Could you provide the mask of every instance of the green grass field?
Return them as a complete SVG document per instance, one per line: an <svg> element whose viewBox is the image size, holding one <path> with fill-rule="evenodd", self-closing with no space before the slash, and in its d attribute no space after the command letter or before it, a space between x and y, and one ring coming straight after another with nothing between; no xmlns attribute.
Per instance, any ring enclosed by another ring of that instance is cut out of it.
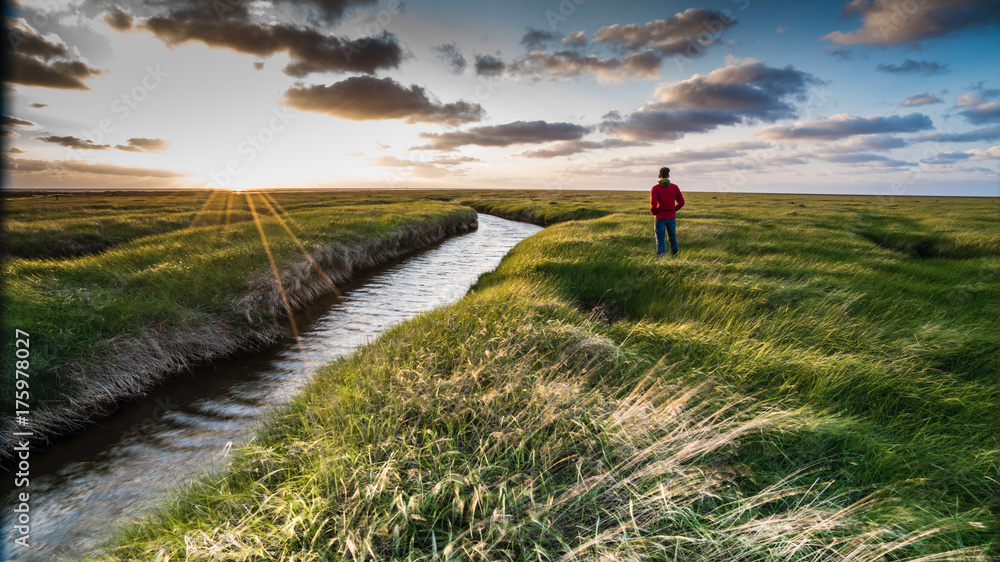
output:
<svg viewBox="0 0 1000 562"><path fill-rule="evenodd" d="M553 225L515 247L496 271L481 278L466 299L397 326L353 355L324 367L304 393L274 416L222 473L195 482L154 517L126 529L107 559L211 560L470 559L496 560L651 559L676 560L917 560L990 559L997 554L997 291L1000 266L1000 200L786 196L691 193L677 223L682 252L677 258L655 259L645 193L555 192L440 192L434 195L502 216Z"/></svg>
<svg viewBox="0 0 1000 562"><path fill-rule="evenodd" d="M273 342L279 333L275 320L286 316L285 300L293 309L319 291L330 292L311 265L320 264L338 283L356 264L343 264L346 255L359 262L374 256L357 256L340 250L362 244L388 252L401 244L417 243L421 235L451 232L475 219L471 209L433 200L401 204L382 194L262 195L198 192L194 193L69 195L40 197L8 197L4 202L6 231L3 239L11 254L4 264L5 296L3 323L6 343L12 347L16 328L31 334L31 415L56 427L67 426L110 403L142 391L151 381L195 363ZM13 392L0 396L4 429L12 422ZM285 295L276 292L271 260L282 277ZM12 364L4 364L3 381L14 380Z"/></svg>

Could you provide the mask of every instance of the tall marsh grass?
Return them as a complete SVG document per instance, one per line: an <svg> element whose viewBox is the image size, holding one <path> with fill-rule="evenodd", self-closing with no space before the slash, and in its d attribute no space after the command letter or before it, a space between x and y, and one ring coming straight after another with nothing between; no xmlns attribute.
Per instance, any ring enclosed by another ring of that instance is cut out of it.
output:
<svg viewBox="0 0 1000 562"><path fill-rule="evenodd" d="M467 203L479 210L552 226L521 243L460 302L400 324L352 355L320 369L306 391L267 420L258 436L234 453L225 470L194 482L150 517L119 534L103 559L229 560L989 560L998 553L997 334L1000 229L998 200L690 194L677 224L682 253L675 259L656 259L644 193L559 192L437 192L420 201ZM303 198L282 201L303 233L323 232L320 203ZM395 208L389 198L376 204L386 211Z"/></svg>
<svg viewBox="0 0 1000 562"><path fill-rule="evenodd" d="M184 501L132 530L112 557L209 560L634 560L647 559L694 560L877 560L908 548L923 537L865 521L874 499L849 502L804 470L747 494L738 483L750 476L738 452L742 446L795 426L795 412L772 409L751 398L714 392L710 384L678 381L678 365L647 365L592 329L593 324L545 288L519 282L502 290L491 289L397 327L353 356L324 368L304 395L272 419L257 441L249 444L223 475L198 482L183 494Z"/></svg>

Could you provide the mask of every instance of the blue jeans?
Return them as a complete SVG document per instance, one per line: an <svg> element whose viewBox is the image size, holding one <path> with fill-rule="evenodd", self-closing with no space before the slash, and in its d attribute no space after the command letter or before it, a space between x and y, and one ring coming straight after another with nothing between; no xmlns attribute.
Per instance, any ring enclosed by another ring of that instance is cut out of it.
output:
<svg viewBox="0 0 1000 562"><path fill-rule="evenodd" d="M665 255L665 234L669 236L669 239L672 255L676 255L679 250L676 235L676 219L655 219L655 229L657 248L657 255Z"/></svg>

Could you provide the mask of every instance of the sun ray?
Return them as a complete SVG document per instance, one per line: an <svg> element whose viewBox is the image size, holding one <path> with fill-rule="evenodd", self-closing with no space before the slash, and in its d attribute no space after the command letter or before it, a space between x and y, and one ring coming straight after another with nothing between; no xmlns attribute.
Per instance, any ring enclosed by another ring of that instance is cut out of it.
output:
<svg viewBox="0 0 1000 562"><path fill-rule="evenodd" d="M269 192L262 192L262 195L274 205L280 212L284 214L291 223L301 232L303 232L302 227L298 223L277 201Z"/></svg>
<svg viewBox="0 0 1000 562"><path fill-rule="evenodd" d="M262 200L269 210L275 217L304 255L310 262L315 270L327 284L333 293L339 298L341 295L331 278L324 272L318 263L304 246L296 235L287 225L281 215L277 214L266 197L262 196ZM288 217L290 221L292 217Z"/></svg>
<svg viewBox="0 0 1000 562"><path fill-rule="evenodd" d="M245 195L251 215L257 228L271 268L275 278L276 285L280 294L293 335L297 343L299 350L301 359L306 368L309 365L291 307L281 281L280 274L275 261L260 219L257 212L250 193L245 193Z"/></svg>
<svg viewBox="0 0 1000 562"><path fill-rule="evenodd" d="M203 226L197 224L203 213L205 213L209 206L215 198L219 193L219 190L212 190L209 195L205 202L199 211L197 211L189 224L189 227Z"/></svg>
<svg viewBox="0 0 1000 562"><path fill-rule="evenodd" d="M233 191L229 191L227 199L224 222L223 231L223 240L227 240L230 227L230 223L231 215L233 204L234 197L235 195Z"/></svg>

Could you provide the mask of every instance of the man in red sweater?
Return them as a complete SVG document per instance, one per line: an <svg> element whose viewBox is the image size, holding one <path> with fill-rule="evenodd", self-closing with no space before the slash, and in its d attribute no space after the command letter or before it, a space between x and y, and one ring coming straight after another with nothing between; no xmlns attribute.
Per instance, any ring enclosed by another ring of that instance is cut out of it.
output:
<svg viewBox="0 0 1000 562"><path fill-rule="evenodd" d="M657 256L665 255L665 232L669 237L672 256L679 252L676 236L676 211L681 209L685 204L684 199L677 185L670 182L669 177L670 168L664 167L659 170L659 182L652 187L650 194L650 211L655 217L655 230L657 245Z"/></svg>

